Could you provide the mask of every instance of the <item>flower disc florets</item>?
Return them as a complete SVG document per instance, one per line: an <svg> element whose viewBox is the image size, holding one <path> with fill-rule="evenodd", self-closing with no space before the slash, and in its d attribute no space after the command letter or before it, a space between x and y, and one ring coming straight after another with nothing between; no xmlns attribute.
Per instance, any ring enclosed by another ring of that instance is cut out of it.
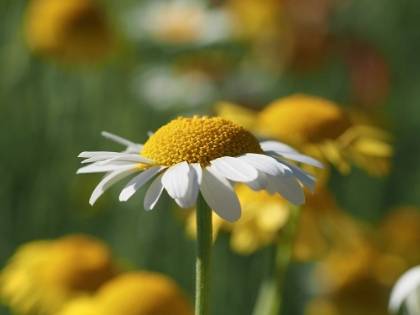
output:
<svg viewBox="0 0 420 315"><path fill-rule="evenodd" d="M141 156L149 158L153 160L160 165L172 166L184 161L191 163L199 163L202 167L210 165L210 161L226 156L234 157L248 153L253 153L262 154L263 152L258 141L252 134L242 127L226 119L218 117L210 118L206 116L201 117L197 115L192 118L179 117L156 131L145 144L141 152Z"/></svg>

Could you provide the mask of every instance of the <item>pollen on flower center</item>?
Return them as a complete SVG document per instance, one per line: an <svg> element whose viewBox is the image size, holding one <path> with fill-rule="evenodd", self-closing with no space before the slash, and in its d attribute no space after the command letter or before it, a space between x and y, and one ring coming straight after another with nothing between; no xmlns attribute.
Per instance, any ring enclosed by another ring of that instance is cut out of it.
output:
<svg viewBox="0 0 420 315"><path fill-rule="evenodd" d="M236 156L248 153L263 153L258 141L252 134L242 127L226 119L218 117L210 118L206 116L201 117L196 115L192 118L179 117L156 131L145 144L141 152L142 156L152 159L161 165L171 166L184 161L191 163L198 163L204 166L210 165L210 161L225 156Z"/></svg>
<svg viewBox="0 0 420 315"><path fill-rule="evenodd" d="M318 97L297 94L275 101L267 106L260 114L258 118L258 130L262 133L277 137L279 139L286 142L293 142L297 144L306 143L317 143L329 139L335 139L351 126L350 122L339 106L332 102Z"/></svg>

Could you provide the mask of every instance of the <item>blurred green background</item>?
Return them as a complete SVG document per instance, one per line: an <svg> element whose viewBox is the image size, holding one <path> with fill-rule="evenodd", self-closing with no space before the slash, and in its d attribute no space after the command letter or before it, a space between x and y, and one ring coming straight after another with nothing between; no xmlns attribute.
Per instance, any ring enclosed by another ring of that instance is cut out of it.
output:
<svg viewBox="0 0 420 315"><path fill-rule="evenodd" d="M210 113L211 103L205 99L194 109L179 104L166 110L156 109L147 98L142 98L140 84L136 80L139 73L144 74L148 66L169 64L179 55L203 48L191 47L183 48L167 47L148 41L136 41L125 38L123 20L128 10L141 1L104 1L103 5L120 37L122 48L113 59L103 64L90 67L68 67L42 57L32 55L22 40L22 19L27 1L15 0L0 0L0 9L0 266L4 264L20 244L37 239L58 237L66 234L80 232L94 235L106 241L116 255L137 268L160 271L171 276L192 296L194 291L194 242L186 238L183 223L173 215L174 205L165 197L152 212L145 213L142 204L144 189L126 203L118 203L118 194L124 183L119 183L112 188L92 207L88 204L89 196L101 178L101 174L75 175L80 162L76 155L85 150L122 150L120 146L100 137L100 131L105 130L139 143L147 140L147 134L179 114ZM342 208L364 220L376 222L392 207L402 204L420 205L420 168L418 163L420 124L420 2L413 0L338 0L341 8L332 14L331 33L344 39L356 37L376 47L387 61L392 79L389 93L384 106L385 126L394 133L395 154L392 173L385 179L372 178L356 168L345 178L333 172L331 186ZM310 71L302 72L286 71L276 74L268 73L256 92L239 87L234 89L223 83L217 85L209 100L247 101L260 108L271 100L298 92L322 96L348 106L353 102L348 68L343 58L333 53L322 65ZM228 247L228 235L223 235L215 242L213 258L212 314L250 314L263 276L268 272L270 248L245 257L233 254ZM307 282L310 265L297 265L291 268L284 314L302 314L304 303L309 296ZM234 58L244 58L249 52L247 45L223 43L211 47ZM230 82L243 77L240 69L230 75ZM10 314L6 308L1 308L0 314Z"/></svg>

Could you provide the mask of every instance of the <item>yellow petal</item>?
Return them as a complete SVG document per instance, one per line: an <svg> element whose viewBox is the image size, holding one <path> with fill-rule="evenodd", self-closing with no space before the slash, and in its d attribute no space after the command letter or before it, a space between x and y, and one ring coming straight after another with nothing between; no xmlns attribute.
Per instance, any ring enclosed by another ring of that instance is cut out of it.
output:
<svg viewBox="0 0 420 315"><path fill-rule="evenodd" d="M247 129L254 129L257 122L258 112L254 110L240 106L236 104L224 101L220 101L215 105L215 109L218 116L226 118L242 126Z"/></svg>
<svg viewBox="0 0 420 315"><path fill-rule="evenodd" d="M391 157L393 153L393 147L388 144L372 139L363 138L356 141L353 145L354 148L360 153L378 157Z"/></svg>

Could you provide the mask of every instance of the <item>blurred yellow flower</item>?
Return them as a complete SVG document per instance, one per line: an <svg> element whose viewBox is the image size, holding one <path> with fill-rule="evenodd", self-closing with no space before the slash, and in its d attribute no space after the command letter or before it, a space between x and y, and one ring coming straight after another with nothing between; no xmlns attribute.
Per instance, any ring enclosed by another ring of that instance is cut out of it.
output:
<svg viewBox="0 0 420 315"><path fill-rule="evenodd" d="M28 5L24 23L24 34L25 40L29 48L36 53L50 57L66 63L87 63L99 60L109 53L113 46L113 37L104 14L98 5L94 0L32 0Z"/></svg>
<svg viewBox="0 0 420 315"><path fill-rule="evenodd" d="M309 303L306 310L305 315L379 315L386 314L387 304L389 291L386 287L376 281L372 276L372 266L379 254L373 242L369 241L366 234L355 235L340 246L335 246L319 264L315 270L315 277L320 288L320 295Z"/></svg>
<svg viewBox="0 0 420 315"><path fill-rule="evenodd" d="M78 296L91 294L103 284L117 274L117 268L114 263L107 247L100 241L92 237L81 235L71 235L55 240L45 240L35 241L22 245L11 258L5 268L0 273L0 295L3 301L14 310L21 314L39 314L46 315L55 313L66 301Z"/></svg>
<svg viewBox="0 0 420 315"><path fill-rule="evenodd" d="M317 298L310 302L306 308L305 315L383 315L388 314L387 309L387 305L389 297L389 289L369 279L363 278L356 278L346 286L335 292L327 298L323 297Z"/></svg>
<svg viewBox="0 0 420 315"><path fill-rule="evenodd" d="M402 206L394 209L387 214L379 227L379 247L381 251L381 255L377 260L373 269L374 274L378 281L390 286L394 284L401 275L410 268L420 264L420 253L417 249L420 243L420 209L412 206Z"/></svg>
<svg viewBox="0 0 420 315"><path fill-rule="evenodd" d="M289 211L288 202L279 195L271 195L265 191L254 191L243 184L239 184L234 187L237 194L242 208L242 215L239 221L232 224L223 220L218 216L213 215L212 219L213 223L213 239L216 239L218 233L222 231L231 232L231 246L234 251L241 254L247 255L266 245L272 244L277 240L278 232L285 224L289 216ZM193 210L187 220L186 230L188 235L192 237L196 237L196 212Z"/></svg>
<svg viewBox="0 0 420 315"><path fill-rule="evenodd" d="M232 249L236 252L242 254L250 254L260 248L275 243L277 240L279 232L286 223L289 217L289 203L279 195L270 195L267 191L256 192L252 190L245 185L238 185L235 188L243 210L243 218L234 224L227 224L215 216L213 220L215 227L220 226L220 229L231 232L231 236L230 241Z"/></svg>
<svg viewBox="0 0 420 315"><path fill-rule="evenodd" d="M67 303L57 315L159 315L193 315L193 311L192 304L188 297L174 281L164 275L151 272L131 272L119 276L103 285L94 296L88 299L86 298L76 299Z"/></svg>
<svg viewBox="0 0 420 315"><path fill-rule="evenodd" d="M389 172L392 147L388 144L390 136L386 132L371 126L364 126L353 124L346 113L336 104L323 98L300 94L296 94L291 96L275 100L258 113L244 110L238 110L238 106L226 102L218 103L217 110L219 115L230 119L245 126L263 137L273 137L297 148L300 152L316 158L324 163L329 162L337 168L341 173L346 174L351 170L351 162L364 169L372 175L383 176ZM310 167L304 167L321 180L327 178L327 172Z"/></svg>
<svg viewBox="0 0 420 315"><path fill-rule="evenodd" d="M306 193L306 202L301 208L295 232L293 247L293 258L297 261L308 261L318 259L324 257L332 248L342 246L358 236L360 232L360 223L340 209L330 191L326 186L318 184L315 188L315 194L313 195Z"/></svg>
<svg viewBox="0 0 420 315"><path fill-rule="evenodd" d="M230 242L232 250L240 254L248 255L265 246L274 244L281 240L281 231L287 222L289 218L292 205L279 195L271 195L265 191L254 191L243 184L237 184L235 189L242 207L242 217L234 224L228 223L217 216L213 215L213 237L216 238L218 233L222 231L231 233ZM330 247L345 242L359 232L354 221L339 209L331 194L325 186L316 186L314 195L305 193L306 201L302 206L297 223L293 246L293 259L297 261L307 261L319 258L327 253ZM195 237L195 211L188 218L186 227L188 235Z"/></svg>
<svg viewBox="0 0 420 315"><path fill-rule="evenodd" d="M400 207L391 211L384 219L377 228L370 227L365 229L366 233L357 235L350 239L344 246L336 247L320 262L315 270L315 275L322 294L308 305L306 315L322 315L327 314L336 315L378 315L387 314L389 296L393 285L402 274L414 266L420 264L420 255L417 249L420 241L420 210L414 207Z"/></svg>

